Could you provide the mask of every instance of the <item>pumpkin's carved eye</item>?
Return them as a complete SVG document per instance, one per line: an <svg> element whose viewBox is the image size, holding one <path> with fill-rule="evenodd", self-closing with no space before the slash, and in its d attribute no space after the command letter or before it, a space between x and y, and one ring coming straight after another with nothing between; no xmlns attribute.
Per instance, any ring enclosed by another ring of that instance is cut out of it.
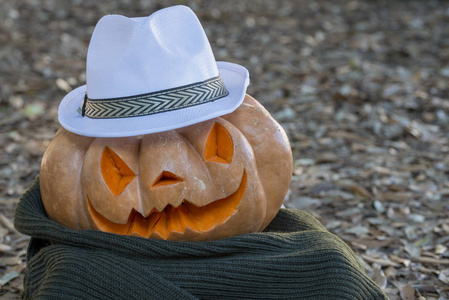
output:
<svg viewBox="0 0 449 300"><path fill-rule="evenodd" d="M102 155L101 162L101 170L103 178L112 193L116 196L120 195L126 187L136 176L135 174L121 158L112 150L108 147L105 147Z"/></svg>
<svg viewBox="0 0 449 300"><path fill-rule="evenodd" d="M155 188L168 185L179 183L184 181L182 178L168 171L162 171L162 172L155 181L152 186L152 188Z"/></svg>
<svg viewBox="0 0 449 300"><path fill-rule="evenodd" d="M230 164L232 160L234 152L234 146L232 138L228 131L221 125L215 122L208 136L204 153L204 157L206 161L209 161L226 164Z"/></svg>

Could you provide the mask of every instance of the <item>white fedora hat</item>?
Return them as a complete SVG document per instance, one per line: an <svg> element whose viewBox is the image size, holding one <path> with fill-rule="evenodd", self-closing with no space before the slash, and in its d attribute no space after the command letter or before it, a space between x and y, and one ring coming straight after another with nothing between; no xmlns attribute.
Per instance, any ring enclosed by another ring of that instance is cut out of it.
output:
<svg viewBox="0 0 449 300"><path fill-rule="evenodd" d="M138 18L129 18L117 15L109 15L102 18L96 26L91 39L87 55L86 76L87 84L75 89L65 96L59 107L59 122L66 129L76 134L97 137L117 137L132 136L160 132L183 127L233 112L242 102L249 82L248 70L239 65L225 62L216 62L211 48L202 26L193 11L185 6L174 6L156 12L148 17Z"/></svg>

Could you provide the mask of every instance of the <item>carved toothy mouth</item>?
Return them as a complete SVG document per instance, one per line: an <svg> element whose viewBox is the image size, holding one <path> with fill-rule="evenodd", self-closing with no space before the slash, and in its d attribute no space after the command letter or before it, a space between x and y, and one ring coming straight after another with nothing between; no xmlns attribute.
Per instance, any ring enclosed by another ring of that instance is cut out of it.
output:
<svg viewBox="0 0 449 300"><path fill-rule="evenodd" d="M202 232L206 232L223 223L231 217L236 212L245 192L247 183L247 175L244 170L240 185L236 191L228 197L214 201L202 207L198 207L188 201L184 201L177 207L168 204L161 212L154 210L147 216L143 216L133 208L126 224L115 223L107 219L96 210L88 198L88 209L91 216L98 229L102 231L126 235L133 235L147 238L152 237L167 239L172 232L183 233L187 227L195 231Z"/></svg>

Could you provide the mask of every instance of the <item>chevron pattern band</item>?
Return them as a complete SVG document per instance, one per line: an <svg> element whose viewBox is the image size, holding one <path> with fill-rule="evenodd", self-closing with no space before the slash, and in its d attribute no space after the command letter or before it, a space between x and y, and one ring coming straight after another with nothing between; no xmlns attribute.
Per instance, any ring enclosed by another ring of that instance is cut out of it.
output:
<svg viewBox="0 0 449 300"><path fill-rule="evenodd" d="M83 103L77 112L84 116L97 119L122 118L148 115L180 109L213 101L227 96L229 93L226 89L220 75L205 81L175 88L146 94L129 97L105 99L90 99L85 95Z"/></svg>

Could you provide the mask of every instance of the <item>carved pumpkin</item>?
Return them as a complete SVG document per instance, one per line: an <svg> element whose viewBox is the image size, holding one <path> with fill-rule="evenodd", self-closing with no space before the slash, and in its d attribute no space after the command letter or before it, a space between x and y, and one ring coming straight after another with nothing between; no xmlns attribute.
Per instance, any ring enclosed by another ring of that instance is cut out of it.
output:
<svg viewBox="0 0 449 300"><path fill-rule="evenodd" d="M246 96L243 104L233 113L180 129L140 136L121 138L95 138L76 135L61 128L49 146L43 158L40 175L41 194L45 209L51 219L73 229L95 229L113 233L172 240L211 240L263 230L278 212L289 186L292 170L292 156L289 142L282 128L254 98Z"/></svg>

